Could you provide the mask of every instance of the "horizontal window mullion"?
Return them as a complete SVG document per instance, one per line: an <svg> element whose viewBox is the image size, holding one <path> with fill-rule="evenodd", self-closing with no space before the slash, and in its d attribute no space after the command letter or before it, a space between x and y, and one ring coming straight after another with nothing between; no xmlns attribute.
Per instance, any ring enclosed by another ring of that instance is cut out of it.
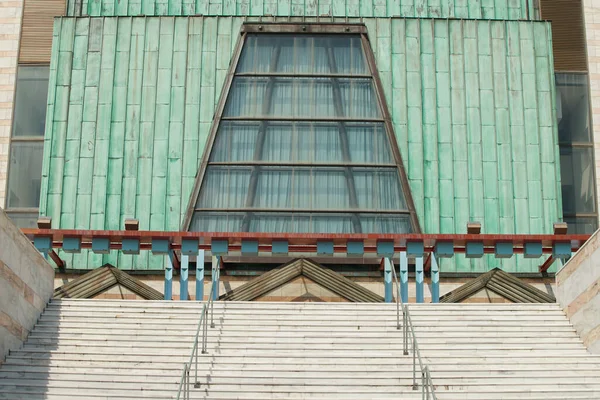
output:
<svg viewBox="0 0 600 400"><path fill-rule="evenodd" d="M194 212L220 212L243 213L258 213L281 214L389 214L408 215L411 213L407 210L396 210L374 209L352 209L348 208L344 209L325 209L319 208L313 209L279 208L195 208Z"/></svg>
<svg viewBox="0 0 600 400"><path fill-rule="evenodd" d="M559 147L565 148L580 147L582 148L587 147L592 148L594 147L594 143L590 141L591 142L559 142Z"/></svg>
<svg viewBox="0 0 600 400"><path fill-rule="evenodd" d="M253 77L276 78L326 78L354 79L353 78L364 80L365 79L371 79L373 75L367 74L330 74L308 73L282 73L272 72L274 73L266 72L243 72L234 74L237 77Z"/></svg>
<svg viewBox="0 0 600 400"><path fill-rule="evenodd" d="M44 136L12 136L11 138L11 142L43 142L44 140Z"/></svg>
<svg viewBox="0 0 600 400"><path fill-rule="evenodd" d="M309 162L275 162L253 161L246 161L240 162L237 161L233 162L209 162L208 165L219 166L254 166L277 167L335 167L342 168L346 167L367 168L384 168L393 169L397 168L397 164L391 164L355 163L350 162L344 163L331 163Z"/></svg>
<svg viewBox="0 0 600 400"><path fill-rule="evenodd" d="M580 213L574 212L576 213L563 213L563 218L597 218L599 214L595 213Z"/></svg>
<svg viewBox="0 0 600 400"><path fill-rule="evenodd" d="M365 122L375 122L379 123L386 121L381 118L357 118L359 119L351 118L327 117L322 118L300 117L274 117L264 116L254 117L242 116L240 117L222 117L221 121L242 121L251 122L255 121L278 122L292 122L296 121L301 122L341 122L356 123Z"/></svg>

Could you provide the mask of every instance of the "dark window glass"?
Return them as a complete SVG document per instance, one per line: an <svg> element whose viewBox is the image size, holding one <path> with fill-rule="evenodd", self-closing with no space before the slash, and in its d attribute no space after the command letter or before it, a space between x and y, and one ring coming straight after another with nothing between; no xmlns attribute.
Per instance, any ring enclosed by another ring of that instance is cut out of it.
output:
<svg viewBox="0 0 600 400"><path fill-rule="evenodd" d="M411 232L409 213L397 168L372 75L367 65L360 35L262 35L250 34L246 39L204 174L194 216L190 229L205 231L330 232Z"/></svg>
<svg viewBox="0 0 600 400"><path fill-rule="evenodd" d="M15 225L20 228L37 228L38 213L36 212L31 213L11 212L5 212L8 216Z"/></svg>
<svg viewBox="0 0 600 400"><path fill-rule="evenodd" d="M564 147L560 149L561 177L563 209L564 214L587 213L592 213L596 212L595 191L593 153L593 148L587 147L580 148L576 147Z"/></svg>
<svg viewBox="0 0 600 400"><path fill-rule="evenodd" d="M13 137L43 137L45 128L48 88L49 67L45 66L19 66L17 77L14 118L13 125Z"/></svg>
<svg viewBox="0 0 600 400"><path fill-rule="evenodd" d="M7 198L7 208L38 208L40 199L43 141L22 142L18 141L13 141L11 145Z"/></svg>
<svg viewBox="0 0 600 400"><path fill-rule="evenodd" d="M597 218L584 217L580 217L574 218L565 217L564 220L568 225L568 234L593 234L596 230L598 225Z"/></svg>

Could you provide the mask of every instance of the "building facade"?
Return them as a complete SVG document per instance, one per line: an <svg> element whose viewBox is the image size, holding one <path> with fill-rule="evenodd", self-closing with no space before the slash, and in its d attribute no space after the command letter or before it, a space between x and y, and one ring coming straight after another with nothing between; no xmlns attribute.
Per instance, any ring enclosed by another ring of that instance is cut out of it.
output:
<svg viewBox="0 0 600 400"><path fill-rule="evenodd" d="M574 233L591 233L597 226L597 194L593 114L596 97L593 4L586 5L586 15L576 1L561 8L531 1L185 1L68 1L53 23L51 50L28 31L27 9L37 2L25 0L19 56L11 62L16 91L7 88L7 120L5 157L8 161L6 209L15 221L30 225L38 214L52 217L52 228L122 230L126 218L137 218L142 230L176 230L353 233L463 233L469 220L481 222L484 233L551 233L553 223L565 219ZM84 253L61 255L73 269L95 268L107 262L127 270L162 270L162 257ZM483 272L498 266L510 272L536 273L540 260L482 258L477 260L456 258L440 265L443 272ZM563 47L561 23L581 28L581 34Z"/></svg>

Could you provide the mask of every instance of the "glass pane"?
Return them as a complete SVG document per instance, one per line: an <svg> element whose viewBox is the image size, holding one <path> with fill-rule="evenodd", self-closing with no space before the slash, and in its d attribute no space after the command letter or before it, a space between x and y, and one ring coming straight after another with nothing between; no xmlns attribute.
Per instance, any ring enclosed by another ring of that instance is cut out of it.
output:
<svg viewBox="0 0 600 400"><path fill-rule="evenodd" d="M371 78L346 79L334 78L277 78L255 77L236 77L233 82L223 117L246 117L251 118L270 117L293 118L342 118L367 119L380 118L377 100Z"/></svg>
<svg viewBox="0 0 600 400"><path fill-rule="evenodd" d="M45 66L20 66L18 70L16 90L13 130L13 137L36 136L44 136L48 91L49 67Z"/></svg>
<svg viewBox="0 0 600 400"><path fill-rule="evenodd" d="M23 229L24 228L37 228L37 221L39 216L37 212L30 213L26 213L14 212L7 211L6 213L13 223L15 225L19 228Z"/></svg>
<svg viewBox="0 0 600 400"><path fill-rule="evenodd" d="M40 199L41 175L42 165L43 141L25 142L12 141L11 148L9 166L9 174L7 196L7 208L38 208Z"/></svg>
<svg viewBox="0 0 600 400"><path fill-rule="evenodd" d="M210 162L241 162L246 161L338 163L343 162L389 164L393 163L388 140L383 123L357 123L259 122L243 122L223 121L220 126L210 158ZM258 141L259 133L265 131L263 141ZM343 149L343 143L347 143L347 149ZM262 143L262 148L257 148L258 143ZM347 139L341 140L345 132Z"/></svg>
<svg viewBox="0 0 600 400"><path fill-rule="evenodd" d="M563 143L580 142L591 143L590 117L589 116L590 107L589 100L588 78L586 74L561 74L556 74L557 102L557 115L559 135L559 141Z"/></svg>
<svg viewBox="0 0 600 400"><path fill-rule="evenodd" d="M594 166L593 161L593 148L560 148L560 154L563 212L567 214L584 213L594 213L596 209L594 178L593 170Z"/></svg>
<svg viewBox="0 0 600 400"><path fill-rule="evenodd" d="M266 73L299 74L367 74L368 72L362 49L360 36L353 36L337 35L333 36L319 35L303 35L299 36L285 35L260 34L248 36L238 66L236 73Z"/></svg>
<svg viewBox="0 0 600 400"><path fill-rule="evenodd" d="M252 168L209 166L205 175L203 187L198 203L198 208L250 208L336 210L356 209L379 210L406 210L406 204L400 188L399 176L395 168L343 168L337 167L305 168L279 167L268 166L254 167L257 175L255 191L250 188ZM253 202L247 194L255 192ZM354 186L355 194L351 192L350 183Z"/></svg>
<svg viewBox="0 0 600 400"><path fill-rule="evenodd" d="M411 233L411 225L408 215L371 214L331 213L260 213L246 214L249 222L246 230L252 232L295 233ZM207 212L195 214L190 227L191 231L220 232L225 231L238 232L244 230L244 215L237 213L230 213ZM357 231L355 222L358 222L359 231Z"/></svg>
<svg viewBox="0 0 600 400"><path fill-rule="evenodd" d="M596 218L582 217L570 217L572 218L566 217L562 220L568 224L568 234L593 234L598 227L598 222Z"/></svg>
<svg viewBox="0 0 600 400"><path fill-rule="evenodd" d="M251 172L251 168L237 167L209 167L206 172L203 181L202 189L197 204L197 208L244 208L247 198Z"/></svg>

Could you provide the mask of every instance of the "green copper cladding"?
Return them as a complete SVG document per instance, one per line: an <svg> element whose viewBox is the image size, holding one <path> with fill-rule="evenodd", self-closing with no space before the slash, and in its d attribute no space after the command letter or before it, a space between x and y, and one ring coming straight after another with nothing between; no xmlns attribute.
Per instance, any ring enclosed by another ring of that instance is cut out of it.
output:
<svg viewBox="0 0 600 400"><path fill-rule="evenodd" d="M384 17L483 19L514 20L536 19L539 15L535 0L68 0L67 16L192 16L196 15L213 16L261 16L304 17L330 16L341 17Z"/></svg>
<svg viewBox="0 0 600 400"><path fill-rule="evenodd" d="M179 230L223 84L244 18L220 17L152 17L64 18L55 21L48 104L40 212L53 218L55 228L122 229L125 218L138 218L142 229ZM481 221L484 233L552 233L552 224L561 218L560 181L555 113L550 24L545 22L382 18L364 18L366 24L423 232L465 233L467 221ZM101 255L85 252L75 255L63 254L71 267L89 268L109 262L123 269L163 269L162 258L119 254ZM484 257L476 260L441 260L441 271L483 271L496 266L512 272L534 272L543 260L496 259Z"/></svg>

